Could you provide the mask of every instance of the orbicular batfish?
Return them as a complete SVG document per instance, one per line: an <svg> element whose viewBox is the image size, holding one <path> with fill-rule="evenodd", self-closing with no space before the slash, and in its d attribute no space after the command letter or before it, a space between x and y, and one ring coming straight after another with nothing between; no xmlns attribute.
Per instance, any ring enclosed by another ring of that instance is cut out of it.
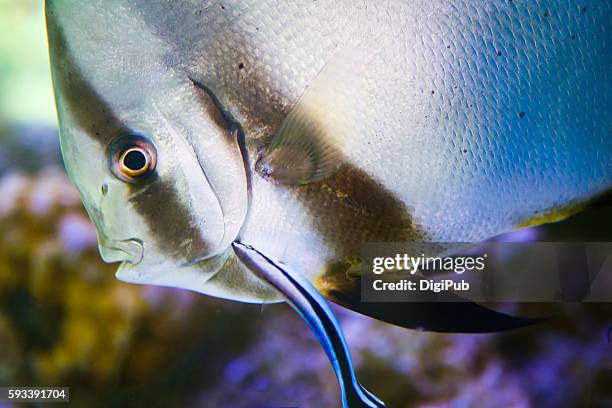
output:
<svg viewBox="0 0 612 408"><path fill-rule="evenodd" d="M350 273L363 243L419 241L446 242L478 242L514 228L562 219L612 188L611 70L610 31L612 4L608 1L486 1L225 0L47 0L47 18L52 68L64 162L97 229L101 255L106 262L122 262L116 276L129 282L181 287L214 296L248 302L289 301L317 333L330 356L343 385L345 406L376 406L381 403L357 385L340 330L319 294L369 315L407 327L446 331L474 331L513 327L524 323L473 304L362 304Z"/></svg>

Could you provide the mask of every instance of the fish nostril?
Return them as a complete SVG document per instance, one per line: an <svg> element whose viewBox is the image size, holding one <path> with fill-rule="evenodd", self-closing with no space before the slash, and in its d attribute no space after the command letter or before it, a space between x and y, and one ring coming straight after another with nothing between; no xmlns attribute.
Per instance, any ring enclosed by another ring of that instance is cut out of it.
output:
<svg viewBox="0 0 612 408"><path fill-rule="evenodd" d="M101 186L101 192L103 196L106 196L108 192L108 186L106 183Z"/></svg>

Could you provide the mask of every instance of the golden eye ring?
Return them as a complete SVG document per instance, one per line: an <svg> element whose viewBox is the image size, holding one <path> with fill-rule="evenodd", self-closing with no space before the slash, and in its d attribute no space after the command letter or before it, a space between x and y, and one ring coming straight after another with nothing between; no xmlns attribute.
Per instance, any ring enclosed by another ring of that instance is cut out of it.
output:
<svg viewBox="0 0 612 408"><path fill-rule="evenodd" d="M108 156L110 171L119 179L128 183L135 183L145 179L155 171L157 162L157 151L153 143L148 139L137 134L129 133L118 137L109 145Z"/></svg>
<svg viewBox="0 0 612 408"><path fill-rule="evenodd" d="M136 178L149 172L152 167L152 163L153 159L150 154L145 148L138 146L134 146L125 150L121 155L119 159L119 171L125 176L131 178Z"/></svg>

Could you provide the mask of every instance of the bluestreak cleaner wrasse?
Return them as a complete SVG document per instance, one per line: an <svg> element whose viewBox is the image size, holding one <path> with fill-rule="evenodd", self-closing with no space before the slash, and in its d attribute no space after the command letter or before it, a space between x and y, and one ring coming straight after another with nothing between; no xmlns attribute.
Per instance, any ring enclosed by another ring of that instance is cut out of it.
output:
<svg viewBox="0 0 612 408"><path fill-rule="evenodd" d="M328 298L369 315L407 327L446 331L475 331L514 327L522 322L471 304L360 304L358 282L350 273L363 242L477 242L519 227L558 220L572 214L612 188L612 130L610 120L610 27L612 3L598 0L548 2L452 1L246 0L209 1L197 0L47 0L47 19L51 61L64 162L97 229L101 255L106 262L121 262L116 276L128 282L181 287L218 297L256 303L284 301L305 305L302 292L289 297L244 259L261 255L298 272ZM237 256L236 241L254 250Z"/></svg>
<svg viewBox="0 0 612 408"><path fill-rule="evenodd" d="M316 335L328 356L339 381L344 406L353 408L362 407L383 407L384 403L368 391L358 382L353 369L349 350L340 327L327 303L313 285L299 273L291 272L288 267L278 264L253 248L238 242L233 242L233 247L238 258L250 269L282 294L287 301L309 326Z"/></svg>

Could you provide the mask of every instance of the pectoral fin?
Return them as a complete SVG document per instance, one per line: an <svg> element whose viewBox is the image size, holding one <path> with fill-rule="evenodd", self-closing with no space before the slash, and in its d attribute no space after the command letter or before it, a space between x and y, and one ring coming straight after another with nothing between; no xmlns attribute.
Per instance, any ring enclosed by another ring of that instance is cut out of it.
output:
<svg viewBox="0 0 612 408"><path fill-rule="evenodd" d="M266 178L271 178L282 184L289 185L296 185L305 184L326 178L334 173L343 161L339 149L334 145L332 137L326 133L325 128L318 123L312 112L307 111L302 104L291 112L268 148L256 164L256 170Z"/></svg>
<svg viewBox="0 0 612 408"><path fill-rule="evenodd" d="M259 173L280 183L290 185L300 185L323 179L332 175L344 162L342 150L344 145L351 142L353 118L357 101L365 98L359 96L359 80L361 70L367 65L369 54L363 44L355 44L349 43L342 46L329 60L290 112L257 163L256 168Z"/></svg>

